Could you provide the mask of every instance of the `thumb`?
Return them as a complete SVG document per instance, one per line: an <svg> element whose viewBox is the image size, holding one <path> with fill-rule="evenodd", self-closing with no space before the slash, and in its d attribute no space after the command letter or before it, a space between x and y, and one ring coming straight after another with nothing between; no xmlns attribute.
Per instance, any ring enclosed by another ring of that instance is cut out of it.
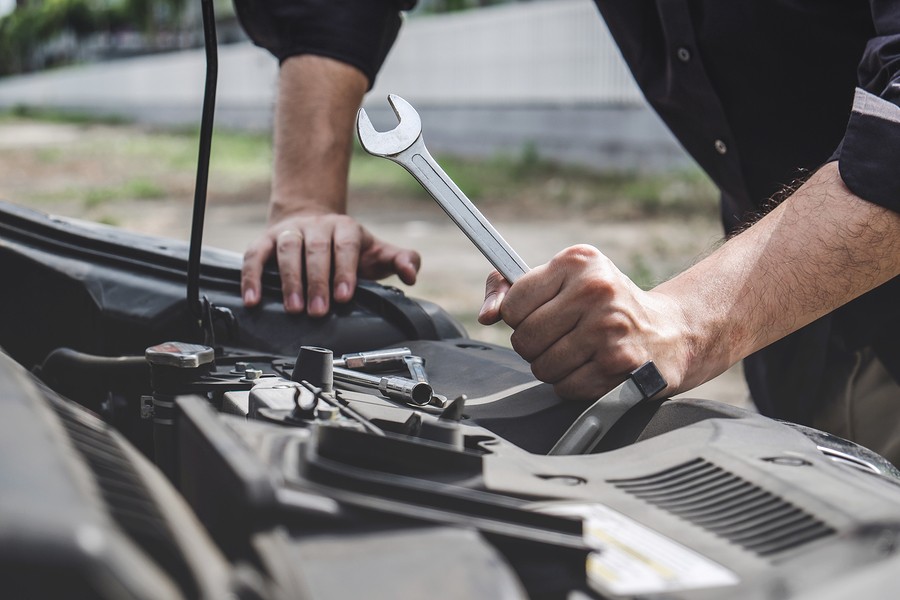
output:
<svg viewBox="0 0 900 600"><path fill-rule="evenodd" d="M498 271L493 271L487 278L485 286L485 299L478 316L478 322L484 325L491 325L501 321L500 311L500 307L510 287L509 283Z"/></svg>

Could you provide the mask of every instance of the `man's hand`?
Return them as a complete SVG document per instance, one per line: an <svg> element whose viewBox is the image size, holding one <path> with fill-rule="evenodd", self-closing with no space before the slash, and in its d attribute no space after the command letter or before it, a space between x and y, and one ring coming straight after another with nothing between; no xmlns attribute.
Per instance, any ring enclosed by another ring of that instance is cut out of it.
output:
<svg viewBox="0 0 900 600"><path fill-rule="evenodd" d="M739 360L819 318L864 293L900 275L900 214L857 197L842 182L836 163L829 163L816 172L799 190L746 231L728 241L713 254L649 292L640 290L592 246L576 246L563 251L547 264L534 269L511 286L496 273L489 277L479 322L490 325L503 318L515 331L512 337L513 348L531 363L535 376L554 385L561 397L597 398L651 357L669 384L665 394L684 392L718 375Z"/></svg>
<svg viewBox="0 0 900 600"><path fill-rule="evenodd" d="M274 255L279 266L285 309L294 313L306 311L310 316L324 316L332 300L345 303L352 297L358 276L376 280L396 273L407 284L414 284L420 263L419 254L381 241L347 215L347 182L353 126L368 80L360 70L342 61L315 55L298 55L285 60L279 71L279 88L274 121L274 169L267 230L246 250L242 271L242 298L246 306L255 306L261 299L261 275L264 263Z"/></svg>
<svg viewBox="0 0 900 600"><path fill-rule="evenodd" d="M483 324L493 324L501 318L515 330L511 340L513 348L531 364L532 371L537 378L553 385L560 397L578 400L596 399L620 383L631 371L653 358L672 388L680 385L685 352L680 344L685 338L678 308L668 297L643 291L618 270L607 257L591 246L579 245L564 250L546 264L532 270L511 287L496 271L489 276L486 287L486 300L478 319Z"/></svg>
<svg viewBox="0 0 900 600"><path fill-rule="evenodd" d="M261 274L266 261L275 254L281 275L284 306L287 312L296 313L305 311L311 316L323 316L329 309L332 288L331 275L333 266L333 299L337 302L348 302L352 297L358 276L369 279L380 279L396 273L405 284L414 284L420 264L418 252L399 248L379 240L349 216L336 214L307 215L301 214L280 219L270 225L261 237L250 245L244 256L241 284L243 301L246 306L257 305L261 297ZM302 289L304 276L306 280L306 290Z"/></svg>

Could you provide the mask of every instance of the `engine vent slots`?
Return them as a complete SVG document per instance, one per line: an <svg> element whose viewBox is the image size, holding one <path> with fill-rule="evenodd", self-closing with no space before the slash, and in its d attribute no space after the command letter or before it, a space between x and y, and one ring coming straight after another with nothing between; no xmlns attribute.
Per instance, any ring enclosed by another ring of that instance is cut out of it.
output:
<svg viewBox="0 0 900 600"><path fill-rule="evenodd" d="M74 407L54 399L51 403L65 428L74 446L85 460L95 478L109 513L122 529L183 587L184 592L197 593L196 584L169 527L142 479L116 440L103 425Z"/></svg>
<svg viewBox="0 0 900 600"><path fill-rule="evenodd" d="M620 489L705 529L762 557L770 557L835 533L834 529L798 507L742 478L703 459L699 458L654 474L635 478L608 480L611 484Z"/></svg>

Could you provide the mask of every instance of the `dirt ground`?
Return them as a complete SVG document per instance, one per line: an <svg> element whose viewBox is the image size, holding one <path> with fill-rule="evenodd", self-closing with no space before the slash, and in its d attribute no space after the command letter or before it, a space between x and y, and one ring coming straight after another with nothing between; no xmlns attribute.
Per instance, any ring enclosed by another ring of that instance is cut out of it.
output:
<svg viewBox="0 0 900 600"><path fill-rule="evenodd" d="M175 239L189 238L193 178L190 174L153 171L143 189L163 189L165 194L133 192L134 197L101 202L78 196L75 190L109 181L124 181L128 170L142 171L144 166L81 151L87 136L102 136L103 144L119 136L135 136L139 132L125 128L14 120L0 123L0 199L27 204L45 212L109 222L127 229ZM531 266L543 263L564 247L580 242L597 246L629 275L637 268L644 277L660 281L691 263L717 243L722 234L714 219L659 218L650 220L607 222L568 210L545 210L536 215L484 209L486 216ZM483 281L490 268L487 262L434 203L393 198L389 201L362 192L351 195L351 212L377 235L400 245L418 249L424 258L418 285L407 287L394 277L386 282L404 289L408 295L434 301L463 321L473 338L508 345L509 331L505 326L481 327L474 320L483 298ZM239 194L229 193L227 182L210 182L210 201L203 240L209 245L240 253L264 227L267 185L260 182L243 185ZM748 395L739 366L686 395L748 406ZM71 157L67 149L80 155Z"/></svg>

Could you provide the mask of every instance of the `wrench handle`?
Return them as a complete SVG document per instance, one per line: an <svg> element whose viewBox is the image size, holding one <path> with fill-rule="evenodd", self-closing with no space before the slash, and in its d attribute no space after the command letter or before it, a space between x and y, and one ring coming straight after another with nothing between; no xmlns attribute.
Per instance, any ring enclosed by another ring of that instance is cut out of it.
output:
<svg viewBox="0 0 900 600"><path fill-rule="evenodd" d="M530 270L526 263L509 245L492 225L456 185L431 156L419 138L410 148L390 158L405 168L425 189L495 268L511 283L515 283L519 278Z"/></svg>

